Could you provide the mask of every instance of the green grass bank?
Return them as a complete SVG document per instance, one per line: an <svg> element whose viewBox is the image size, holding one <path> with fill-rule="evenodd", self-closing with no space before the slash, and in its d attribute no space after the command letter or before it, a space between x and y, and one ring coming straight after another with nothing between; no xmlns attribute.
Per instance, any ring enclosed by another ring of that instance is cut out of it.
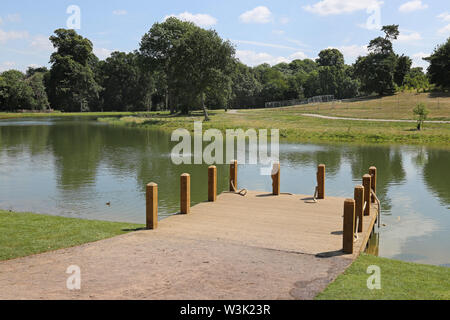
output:
<svg viewBox="0 0 450 320"><path fill-rule="evenodd" d="M132 230L144 227L143 225L78 219L29 213L19 213L0 210L0 261L12 259L59 249L71 247L112 237L129 232L124 230Z"/></svg>
<svg viewBox="0 0 450 320"><path fill-rule="evenodd" d="M422 265L392 260L363 254L341 275L321 293L316 298L316 300L450 300L450 268L427 265ZM367 286L367 281L370 276L367 272L368 266L376 266L380 267L381 275L381 290L370 290Z"/></svg>

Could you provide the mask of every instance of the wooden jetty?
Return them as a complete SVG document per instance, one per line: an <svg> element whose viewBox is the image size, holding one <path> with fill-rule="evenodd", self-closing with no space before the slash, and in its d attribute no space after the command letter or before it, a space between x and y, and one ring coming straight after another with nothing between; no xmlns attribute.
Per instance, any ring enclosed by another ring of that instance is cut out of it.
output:
<svg viewBox="0 0 450 320"><path fill-rule="evenodd" d="M190 174L182 174L180 181L180 213L159 222L158 231L184 235L194 239L210 239L228 241L242 245L322 256L342 256L353 260L366 249L379 215L379 202L376 196L376 167L371 167L368 174L363 177L363 185L355 187L353 199L325 196L325 165L318 166L316 192L314 196L280 193L281 172L280 163L274 164L272 175L273 188L272 193L258 191L238 190L237 160L230 163L230 191L217 195L217 167L211 166L208 170L208 201L190 207ZM156 229L157 219L157 185L151 182L147 187L147 229Z"/></svg>

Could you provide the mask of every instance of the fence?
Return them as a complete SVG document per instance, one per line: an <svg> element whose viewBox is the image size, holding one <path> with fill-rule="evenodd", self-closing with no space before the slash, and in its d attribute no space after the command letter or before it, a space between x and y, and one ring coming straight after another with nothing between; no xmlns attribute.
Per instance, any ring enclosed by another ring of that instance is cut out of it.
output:
<svg viewBox="0 0 450 320"><path fill-rule="evenodd" d="M291 106L300 105L310 104L323 103L330 102L335 100L333 95L321 95L323 96L318 96L312 97L307 99L299 100L298 99L281 101L267 102L265 104L265 108L275 108Z"/></svg>

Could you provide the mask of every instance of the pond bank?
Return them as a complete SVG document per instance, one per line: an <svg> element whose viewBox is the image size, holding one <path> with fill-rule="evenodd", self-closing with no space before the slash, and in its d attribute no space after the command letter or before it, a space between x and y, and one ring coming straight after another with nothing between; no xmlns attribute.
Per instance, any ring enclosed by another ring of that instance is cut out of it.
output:
<svg viewBox="0 0 450 320"><path fill-rule="evenodd" d="M306 116L295 108L277 109L241 110L234 112L213 111L210 115L211 121L203 122L203 129L218 129L224 133L228 129L279 129L281 141L298 142L331 142L393 144L429 145L444 147L450 147L450 123L426 123L425 130L417 132L415 123L401 122L374 122L366 120L360 121L328 119ZM182 127L192 132L194 121L203 121L203 116L199 113L194 113L190 116L170 115L166 113L160 113L143 116L128 116L112 118L105 117L98 120L114 125L121 125L142 128L158 128L169 132Z"/></svg>

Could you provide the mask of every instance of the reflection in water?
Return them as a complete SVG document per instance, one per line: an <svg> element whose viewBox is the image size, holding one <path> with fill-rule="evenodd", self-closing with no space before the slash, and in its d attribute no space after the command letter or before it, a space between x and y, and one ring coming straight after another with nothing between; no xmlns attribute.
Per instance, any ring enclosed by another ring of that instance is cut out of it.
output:
<svg viewBox="0 0 450 320"><path fill-rule="evenodd" d="M431 192L435 194L441 201L443 205L450 209L450 152L442 153L437 150L429 150L427 153L427 159L424 165L423 174L424 179L426 184Z"/></svg>
<svg viewBox="0 0 450 320"><path fill-rule="evenodd" d="M365 253L370 254L375 256L379 256L380 235L378 232L374 232L370 239L369 238L368 246Z"/></svg>
<svg viewBox="0 0 450 320"><path fill-rule="evenodd" d="M85 218L143 223L145 208L145 185L151 181L159 183L159 210L162 218L179 211L179 177L183 172L191 173L192 197L193 204L205 201L207 196L207 165L173 165L170 158L171 149L177 143L171 143L169 134L155 130L144 130L111 126L85 119L40 120L0 121L0 208L21 211L29 211ZM282 192L312 195L314 191L317 165L324 162L327 166L327 195L352 197L354 186L361 183L361 179L371 165L378 167L377 193L382 203L384 225L372 239L369 249L373 254L410 261L445 265L450 263L450 254L448 247L450 240L450 178L448 168L450 161L450 151L417 147L404 147L292 144L283 144L279 147L282 166ZM272 190L270 177L260 175L260 167L251 165L239 165L239 186L254 190L267 191ZM218 190L223 191L227 189L228 165L218 165Z"/></svg>

